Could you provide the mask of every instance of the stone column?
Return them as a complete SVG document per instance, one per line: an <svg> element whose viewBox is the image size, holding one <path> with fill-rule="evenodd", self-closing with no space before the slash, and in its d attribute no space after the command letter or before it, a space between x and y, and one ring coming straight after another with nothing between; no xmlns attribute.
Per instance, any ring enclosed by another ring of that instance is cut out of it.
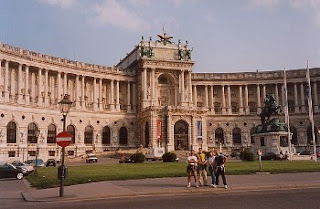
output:
<svg viewBox="0 0 320 209"><path fill-rule="evenodd" d="M111 80L110 83L110 111L114 111L115 104L114 101L114 80Z"/></svg>
<svg viewBox="0 0 320 209"><path fill-rule="evenodd" d="M266 84L263 84L263 91L262 100L263 98L263 101L266 96Z"/></svg>
<svg viewBox="0 0 320 209"><path fill-rule="evenodd" d="M211 114L215 114L214 105L214 96L213 98L214 90L214 86L212 85L210 85L210 100Z"/></svg>
<svg viewBox="0 0 320 209"><path fill-rule="evenodd" d="M5 66L4 81L4 100L5 102L9 102L9 93L8 89L9 75L9 61L6 60L5 62Z"/></svg>
<svg viewBox="0 0 320 209"><path fill-rule="evenodd" d="M102 96L102 88L103 88L102 84L102 80L100 77L99 82L99 104L98 102L99 107L99 111L103 111L103 107Z"/></svg>
<svg viewBox="0 0 320 209"><path fill-rule="evenodd" d="M248 85L245 85L245 110L246 114L250 114L249 101L249 100Z"/></svg>
<svg viewBox="0 0 320 209"><path fill-rule="evenodd" d="M181 90L181 100L180 98L182 104L185 100L185 96L184 81L184 70L181 70L180 77L181 75L181 80L180 84L181 88L180 86Z"/></svg>
<svg viewBox="0 0 320 209"><path fill-rule="evenodd" d="M11 96L12 101L16 102L16 80L15 82L16 75L13 73L15 73L15 69L8 70L11 72L9 72L11 76L10 77L10 88L9 99L9 101Z"/></svg>
<svg viewBox="0 0 320 209"><path fill-rule="evenodd" d="M49 70L45 69L45 76L44 91L44 102L45 106L48 106L49 104L48 91L49 85L48 78L49 80L48 75L48 71Z"/></svg>
<svg viewBox="0 0 320 209"><path fill-rule="evenodd" d="M131 84L128 80L127 85L127 111L128 113L131 112L131 90L130 86Z"/></svg>
<svg viewBox="0 0 320 209"><path fill-rule="evenodd" d="M61 94L61 72L58 72L57 77L57 100L58 102L62 99ZM58 103L57 106L59 107Z"/></svg>
<svg viewBox="0 0 320 209"><path fill-rule="evenodd" d="M224 87L226 86L222 85L221 88L222 86L222 113L223 115L226 114L226 108L225 93L225 88Z"/></svg>
<svg viewBox="0 0 320 209"><path fill-rule="evenodd" d="M142 86L143 100L146 100L147 98L147 69L145 68L141 69L143 70L142 73Z"/></svg>
<svg viewBox="0 0 320 209"><path fill-rule="evenodd" d="M167 151L166 149L167 152L170 151L174 150L174 139L173 137L171 124L172 122L172 118L170 114L168 114L167 117L167 148L166 146Z"/></svg>
<svg viewBox="0 0 320 209"><path fill-rule="evenodd" d="M228 85L227 88L228 103L228 114L232 114L231 99L231 94L230 85Z"/></svg>
<svg viewBox="0 0 320 209"><path fill-rule="evenodd" d="M25 67L25 96L24 94L25 98L25 103L28 104L30 103L30 99L29 88L29 67L27 64Z"/></svg>
<svg viewBox="0 0 320 209"><path fill-rule="evenodd" d="M282 89L281 87L282 91L282 94L281 92L282 98L282 106L284 109L286 102L285 90L285 87L283 83L282 85ZM285 109L282 110L284 111Z"/></svg>
<svg viewBox="0 0 320 209"><path fill-rule="evenodd" d="M240 84L239 89L239 114L243 114L244 113L243 108L243 96L242 91L242 87Z"/></svg>
<svg viewBox="0 0 320 209"><path fill-rule="evenodd" d="M55 94L54 96L55 88L55 78L52 76L48 78L51 78L49 79L50 83L49 85L50 89L49 91L51 92L50 97L50 103L51 105L54 104L54 98Z"/></svg>
<svg viewBox="0 0 320 209"><path fill-rule="evenodd" d="M300 85L301 100L301 112L304 112L302 113L306 112L305 98L304 95L305 94L304 89L304 85L302 82Z"/></svg>
<svg viewBox="0 0 320 209"><path fill-rule="evenodd" d="M21 91L22 87L21 89L22 77L22 64L19 63L18 70L18 75L17 90L18 90L17 95L18 99L17 97L17 102L18 104L22 104L23 95L22 95Z"/></svg>
<svg viewBox="0 0 320 209"><path fill-rule="evenodd" d="M96 111L97 109L97 95L96 80L97 80L94 76L93 81L93 110Z"/></svg>
<svg viewBox="0 0 320 209"><path fill-rule="evenodd" d="M205 96L204 94L205 98L205 108L208 108L208 87L209 86L205 85Z"/></svg>
<svg viewBox="0 0 320 209"><path fill-rule="evenodd" d="M86 109L85 98L85 76L82 75L81 84L81 106L82 110L85 110Z"/></svg>
<svg viewBox="0 0 320 209"><path fill-rule="evenodd" d="M193 88L194 94L194 103L196 109L197 107L197 88L195 84Z"/></svg>
<svg viewBox="0 0 320 209"><path fill-rule="evenodd" d="M260 90L260 86L261 85L257 84L257 113L259 114L261 111L261 97Z"/></svg>
<svg viewBox="0 0 320 209"><path fill-rule="evenodd" d="M279 93L278 84L275 84L275 100L279 105Z"/></svg>
<svg viewBox="0 0 320 209"><path fill-rule="evenodd" d="M119 89L120 91L120 87L119 84L120 86L120 81L118 80L116 80L116 109L118 113L120 111L120 107L119 96L120 92Z"/></svg>
<svg viewBox="0 0 320 209"><path fill-rule="evenodd" d="M134 83L132 83L132 96L133 94L132 99L132 111L135 112L137 111L137 105L136 100L137 102L137 97L134 95L137 95L137 91L136 84Z"/></svg>
<svg viewBox="0 0 320 209"><path fill-rule="evenodd" d="M150 83L151 87L150 92L151 90L151 105L153 106L155 103L155 96L156 98L155 91L155 70L153 67L151 70L151 77L150 75L151 79L150 77L151 82Z"/></svg>
<svg viewBox="0 0 320 209"><path fill-rule="evenodd" d="M42 80L42 70L40 67L38 70L38 85L37 83L38 87L38 105L42 105L43 101L42 94L42 90L41 86Z"/></svg>
<svg viewBox="0 0 320 209"><path fill-rule="evenodd" d="M63 83L64 81L63 85L64 89L63 90L63 96L66 94L68 94L67 77L67 73L64 73L64 79Z"/></svg>
<svg viewBox="0 0 320 209"><path fill-rule="evenodd" d="M298 100L298 96L297 83L294 83L294 103L295 107L294 110L295 108L295 113L299 113L299 107Z"/></svg>
<svg viewBox="0 0 320 209"><path fill-rule="evenodd" d="M191 71L188 71L188 100L190 103L191 105L192 103L192 83L191 78L192 80L191 75Z"/></svg>
<svg viewBox="0 0 320 209"><path fill-rule="evenodd" d="M313 107L314 105L314 110L315 112L319 112L319 108L318 97L317 86L317 82L315 82L317 81L313 82L313 87L312 91L314 102Z"/></svg>
<svg viewBox="0 0 320 209"><path fill-rule="evenodd" d="M80 97L79 99L80 92L79 77L80 77L77 73L76 75L75 84L76 88L75 93L75 107L78 111L80 108Z"/></svg>

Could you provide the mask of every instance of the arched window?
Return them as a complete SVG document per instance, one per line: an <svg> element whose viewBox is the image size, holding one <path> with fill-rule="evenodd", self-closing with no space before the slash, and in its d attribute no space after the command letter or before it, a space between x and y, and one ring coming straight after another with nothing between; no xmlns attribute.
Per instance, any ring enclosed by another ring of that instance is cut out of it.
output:
<svg viewBox="0 0 320 209"><path fill-rule="evenodd" d="M91 126L87 126L85 129L84 138L84 143L87 144L92 144L93 142L93 128Z"/></svg>
<svg viewBox="0 0 320 209"><path fill-rule="evenodd" d="M146 121L145 128L145 142L144 147L148 147L150 142L149 126L149 125L148 121L147 123Z"/></svg>
<svg viewBox="0 0 320 209"><path fill-rule="evenodd" d="M35 123L30 123L28 126L28 143L37 143L37 139L38 137L36 136L36 132L38 129L38 128Z"/></svg>
<svg viewBox="0 0 320 209"><path fill-rule="evenodd" d="M17 133L16 135L17 129L16 124L12 121L8 123L7 126L7 143L16 143L16 137Z"/></svg>
<svg viewBox="0 0 320 209"><path fill-rule="evenodd" d="M125 127L121 127L119 131L119 144L122 145L127 145L128 143L128 136L127 129Z"/></svg>
<svg viewBox="0 0 320 209"><path fill-rule="evenodd" d="M312 128L310 125L307 129L307 140L308 144L313 144ZM317 144L317 137L316 128L314 131L315 135L315 140Z"/></svg>
<svg viewBox="0 0 320 209"><path fill-rule="evenodd" d="M159 76L158 81L159 84L169 84L169 82L167 78L164 74L163 74Z"/></svg>
<svg viewBox="0 0 320 209"><path fill-rule="evenodd" d="M250 129L251 143L252 144L256 143L255 142L253 134L255 134L256 128L257 127L253 127Z"/></svg>
<svg viewBox="0 0 320 209"><path fill-rule="evenodd" d="M56 126L54 124L50 124L48 127L47 138L47 143L56 143Z"/></svg>
<svg viewBox="0 0 320 209"><path fill-rule="evenodd" d="M297 134L297 129L294 127L290 127L290 131L292 134L291 143L295 145L298 145Z"/></svg>
<svg viewBox="0 0 320 209"><path fill-rule="evenodd" d="M215 139L216 143L220 143L224 144L224 132L222 128L217 128L215 131Z"/></svg>
<svg viewBox="0 0 320 209"><path fill-rule="evenodd" d="M71 143L74 144L75 142L75 135L76 137L75 132L75 127L72 125L68 125L67 128L67 132L68 132L72 135L72 139Z"/></svg>
<svg viewBox="0 0 320 209"><path fill-rule="evenodd" d="M241 144L241 129L237 127L235 128L234 128L232 132L233 142L235 144Z"/></svg>
<svg viewBox="0 0 320 209"><path fill-rule="evenodd" d="M108 126L104 126L106 127L103 127L102 138L102 144L105 145L110 145L110 128Z"/></svg>

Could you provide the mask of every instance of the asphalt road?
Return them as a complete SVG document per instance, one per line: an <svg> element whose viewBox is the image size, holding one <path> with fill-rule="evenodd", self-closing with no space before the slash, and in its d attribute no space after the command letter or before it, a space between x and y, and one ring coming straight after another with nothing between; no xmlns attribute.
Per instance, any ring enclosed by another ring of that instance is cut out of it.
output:
<svg viewBox="0 0 320 209"><path fill-rule="evenodd" d="M52 202L25 202L21 199L14 198L12 199L5 199L1 198L0 208L6 209L17 208L21 209L25 208L50 209L69 209L73 208L104 209L106 208L125 209L177 209L181 208L186 209L191 209L195 208L199 209L208 208L231 209L268 209L273 208L282 209L299 209L303 208L312 209L320 209L320 197L319 199L320 188L314 189L301 189L283 190L271 191L249 192L235 192L216 194L202 194L166 196L152 196L128 198L123 199L119 198L111 199L105 199L89 201L82 201L60 202L56 203Z"/></svg>

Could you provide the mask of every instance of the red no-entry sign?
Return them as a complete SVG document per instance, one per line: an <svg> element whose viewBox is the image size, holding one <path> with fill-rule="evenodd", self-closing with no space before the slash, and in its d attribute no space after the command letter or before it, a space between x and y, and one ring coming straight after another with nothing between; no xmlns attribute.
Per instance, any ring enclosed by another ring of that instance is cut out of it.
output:
<svg viewBox="0 0 320 209"><path fill-rule="evenodd" d="M66 146L70 145L70 144L72 140L72 136L69 132L63 131L65 132L60 132L56 137L56 141L58 145L62 147L66 147Z"/></svg>

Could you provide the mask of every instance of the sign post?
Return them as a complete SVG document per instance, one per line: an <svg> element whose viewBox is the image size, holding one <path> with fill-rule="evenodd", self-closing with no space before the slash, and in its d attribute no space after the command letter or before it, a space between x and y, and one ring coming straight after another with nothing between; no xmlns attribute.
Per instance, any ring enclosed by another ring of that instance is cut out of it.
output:
<svg viewBox="0 0 320 209"><path fill-rule="evenodd" d="M69 145L71 145L70 144L72 140L72 136L69 132L63 131L64 132L60 132L56 137L56 141L58 145L62 147L62 153L61 166L59 166L58 170L58 174L60 181L60 197L63 197L64 191L64 180L66 177L66 168L64 164L65 151L65 147Z"/></svg>

